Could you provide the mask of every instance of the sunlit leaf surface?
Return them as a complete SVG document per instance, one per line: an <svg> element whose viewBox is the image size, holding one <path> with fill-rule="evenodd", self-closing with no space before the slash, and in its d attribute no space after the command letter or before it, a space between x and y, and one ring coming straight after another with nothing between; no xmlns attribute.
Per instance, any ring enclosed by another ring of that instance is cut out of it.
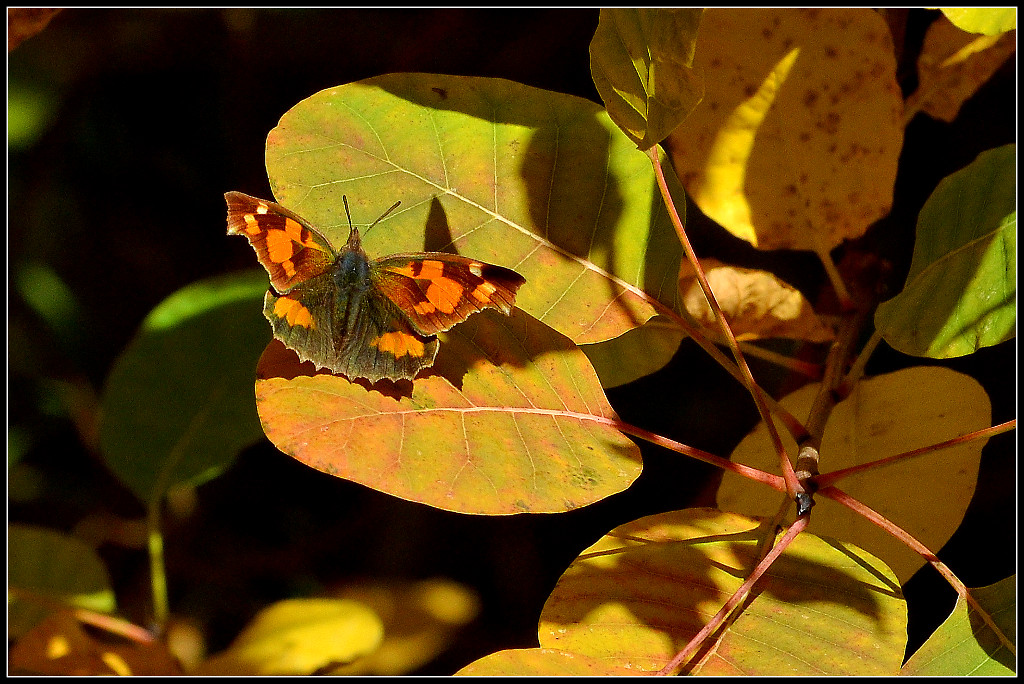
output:
<svg viewBox="0 0 1024 684"><path fill-rule="evenodd" d="M259 412L267 436L280 450L321 471L361 483L396 496L453 511L486 514L567 511L596 501L626 488L640 473L639 449L614 427L615 416L586 357L571 341L518 310L509 317L490 311L476 315L443 335L437 362L414 381L395 383L385 380L371 387L326 373L312 374L312 363L299 364L297 356L278 343L270 346L261 361L256 391Z"/></svg>
<svg viewBox="0 0 1024 684"><path fill-rule="evenodd" d="M706 9L699 30L694 67L705 72L705 97L668 141L676 168L688 192L703 212L738 237L762 249L794 248L824 253L847 239L861 236L872 223L889 212L903 135L901 90L896 82L892 40L884 20L871 9Z"/></svg>
<svg viewBox="0 0 1024 684"><path fill-rule="evenodd" d="M851 395L835 407L826 426L820 451L820 471L824 473L858 465L944 441L991 425L991 406L985 391L973 378L942 367L915 367L862 380ZM959 527L975 489L984 440L977 440L842 479L835 485L888 518L937 552ZM845 507L819 496L813 509L809 531L850 541L883 559L904 583L925 561L887 533ZM726 472L719 490L718 505L723 509L753 515L772 515L778 509L777 495L741 477ZM776 473L779 466L763 423L741 441L730 458L734 461ZM807 418L819 385L815 382L783 398L780 403L802 421ZM798 451L788 434L782 437L791 456Z"/></svg>

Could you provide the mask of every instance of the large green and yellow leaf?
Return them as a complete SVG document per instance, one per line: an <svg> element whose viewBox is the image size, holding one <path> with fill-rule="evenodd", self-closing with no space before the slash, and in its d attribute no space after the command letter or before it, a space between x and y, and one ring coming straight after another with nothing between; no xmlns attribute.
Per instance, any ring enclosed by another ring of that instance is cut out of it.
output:
<svg viewBox="0 0 1024 684"><path fill-rule="evenodd" d="M276 199L317 226L338 246L349 234L341 196L348 195L356 223L368 223L397 199L403 204L387 223L364 236L364 248L374 257L397 252L453 249L464 255L512 268L527 278L517 297L518 307L580 344L607 340L644 323L660 309L677 307L675 276L682 250L657 191L652 166L598 105L582 99L496 79L406 73L386 75L321 91L292 107L270 133L267 143L267 168Z"/></svg>

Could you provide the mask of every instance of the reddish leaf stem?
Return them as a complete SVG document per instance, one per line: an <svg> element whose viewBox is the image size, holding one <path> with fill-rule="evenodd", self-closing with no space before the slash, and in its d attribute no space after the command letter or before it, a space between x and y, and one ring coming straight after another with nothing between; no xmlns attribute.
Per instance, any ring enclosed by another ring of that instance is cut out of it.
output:
<svg viewBox="0 0 1024 684"><path fill-rule="evenodd" d="M1015 429L1016 425L1016 419L998 425L969 433L935 444L905 452L868 463L826 473L818 476L815 481L821 487L827 487L846 477L894 463L899 461L916 457L968 442L977 439L985 439Z"/></svg>
<svg viewBox="0 0 1024 684"><path fill-rule="evenodd" d="M803 491L803 487L798 481L793 471L792 460L786 451L765 400L765 394L756 383L720 306L697 259L673 202L659 157L659 147L655 145L646 152L652 162L659 187L668 212L687 257L694 270L699 284L717 320L723 334L741 372L743 382L750 393L767 428L780 462L780 467L787 486L787 492L792 496Z"/></svg>
<svg viewBox="0 0 1024 684"><path fill-rule="evenodd" d="M669 675L687 659L703 642L710 635L722 624L734 608L745 599L752 587L806 526L808 522L808 517L804 516L797 519L779 541L761 561L747 579L714 616L669 663L655 674L662 675Z"/></svg>
<svg viewBox="0 0 1024 684"><path fill-rule="evenodd" d="M621 421L617 420L608 420L608 424L625 433L691 457L695 459L765 484L781 492L786 492L785 481L779 476L726 459Z"/></svg>
<svg viewBox="0 0 1024 684"><path fill-rule="evenodd" d="M91 625L112 634L120 636L140 644L150 644L156 641L155 635L148 630L135 624L115 616L76 606L32 590L15 587L9 587L9 594L20 600L42 606L54 611L68 611L80 622Z"/></svg>
<svg viewBox="0 0 1024 684"><path fill-rule="evenodd" d="M1015 644L1003 634L986 610L981 607L970 593L970 591L945 563L938 559L934 553L910 534L858 500L832 485L818 490L819 494L849 508L875 524L905 544L920 555L939 572L962 598L972 607L1006 647L1015 655Z"/></svg>

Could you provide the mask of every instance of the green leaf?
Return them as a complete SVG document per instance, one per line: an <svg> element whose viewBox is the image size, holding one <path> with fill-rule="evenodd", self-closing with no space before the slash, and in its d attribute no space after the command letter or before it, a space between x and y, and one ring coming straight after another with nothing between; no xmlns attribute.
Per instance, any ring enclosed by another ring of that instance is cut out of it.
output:
<svg viewBox="0 0 1024 684"><path fill-rule="evenodd" d="M75 606L101 612L112 612L117 605L108 573L102 561L93 549L80 539L52 530L35 526L14 524L8 526L8 583L10 589L27 591L47 599L60 601ZM11 638L23 635L51 612L50 608L15 595L12 600L9 592L8 626Z"/></svg>
<svg viewBox="0 0 1024 684"><path fill-rule="evenodd" d="M667 9L626 8L622 9L601 9L598 27L590 45L591 70L593 79L611 118L643 151L664 140L693 110L703 95L703 80L692 68L698 28L703 10L699 8Z"/></svg>
<svg viewBox="0 0 1024 684"><path fill-rule="evenodd" d="M758 561L759 521L710 509L689 509L646 517L617 527L579 555L562 576L542 609L539 631L540 646L595 658L642 673L660 669L708 622L750 573ZM692 675L881 675L898 673L906 642L906 607L896 578L881 561L851 544L803 534L799 535L764 575L734 621L728 622L715 646L703 650L703 660L689 662Z"/></svg>
<svg viewBox="0 0 1024 684"><path fill-rule="evenodd" d="M903 353L934 358L948 358L970 354L982 347L994 345L1014 337L1016 321L1016 269L1015 144L983 152L972 164L942 180L921 210L911 268L903 292L876 308L875 325L887 343Z"/></svg>
<svg viewBox="0 0 1024 684"><path fill-rule="evenodd" d="M267 287L266 273L261 270L196 282L173 294L148 315L135 337L115 363L104 390L100 448L109 467L144 503L160 499L170 487L187 483L197 486L222 472L242 448L260 439L262 433L253 402L253 381L257 361L272 333L262 314L262 299Z"/></svg>
<svg viewBox="0 0 1024 684"><path fill-rule="evenodd" d="M615 428L615 416L586 357L571 341L516 309L509 318L492 311L476 314L443 335L435 365L412 382L381 381L371 387L326 373L311 375L312 363L299 364L297 356L277 342L269 346L259 366L256 399L266 435L279 449L314 468L402 498L453 511L478 514L510 514L528 512L561 512L587 505L627 488L642 470L638 447Z"/></svg>
<svg viewBox="0 0 1024 684"><path fill-rule="evenodd" d="M660 370L672 359L685 335L679 326L665 317L657 316L647 321L644 325L624 333L618 337L598 343L582 345L581 350L585 353L597 372L603 387L607 389L625 384Z"/></svg>
<svg viewBox="0 0 1024 684"><path fill-rule="evenodd" d="M658 193L649 158L639 153L599 106L583 99L524 86L506 80L406 73L382 76L321 91L291 108L267 137L267 169L276 199L311 222L336 244L344 244L349 232L341 197L347 194L356 223L368 223L396 199L403 204L385 223L364 236L363 246L372 258L402 251L447 250L515 269L527 279L517 296L518 307L580 344L606 340L642 324L660 309L678 307L676 280L681 248Z"/></svg>
<svg viewBox="0 0 1024 684"><path fill-rule="evenodd" d="M820 470L824 473L858 465L941 442L991 425L991 405L983 388L970 377L942 367L915 367L862 380L848 397L836 405L825 428L820 453ZM838 487L888 518L937 552L959 527L976 487L982 448L987 440L973 440L962 444L860 473L837 482ZM901 542L846 507L819 496L807 531L850 541L880 557L904 583L924 564L924 560ZM717 500L721 509L769 517L778 509L778 498L764 487L732 473L724 473ZM733 461L771 472L778 470L778 461L763 422L742 440L730 457ZM820 384L814 383L797 390L779 402L799 419L807 419ZM785 432L782 438L789 454L795 455L798 447Z"/></svg>
<svg viewBox="0 0 1024 684"><path fill-rule="evenodd" d="M278 602L261 611L228 648L202 665L198 674L209 676L220 675L309 675L324 667L348 662L376 650L383 637L383 625L373 611L357 601L330 599L291 599Z"/></svg>
<svg viewBox="0 0 1024 684"><path fill-rule="evenodd" d="M949 617L908 661L901 671L901 675L930 676L1007 676L1015 674L1016 657L961 596ZM1015 643L1016 576L1012 576L990 586L969 590L981 606L993 619L996 625L1011 642Z"/></svg>
<svg viewBox="0 0 1024 684"><path fill-rule="evenodd" d="M1005 7L1003 8L940 8L943 13L957 27L968 32L989 35L995 35L1016 29L1016 7Z"/></svg>

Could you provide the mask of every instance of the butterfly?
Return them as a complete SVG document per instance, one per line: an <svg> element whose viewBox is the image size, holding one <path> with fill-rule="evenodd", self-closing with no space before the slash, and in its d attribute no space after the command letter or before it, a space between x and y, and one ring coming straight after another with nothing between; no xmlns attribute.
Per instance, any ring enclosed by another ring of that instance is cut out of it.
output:
<svg viewBox="0 0 1024 684"><path fill-rule="evenodd" d="M438 252L402 253L371 260L362 248L360 235L349 214L350 233L346 244L338 249L309 222L279 204L234 191L226 193L228 235L245 235L271 280L264 302L264 314L271 324L274 336L299 355L300 359L352 379L365 378L371 382L414 378L420 370L433 365L439 346L436 334L449 329L475 313L489 307L510 315L518 289L526 280L513 270L458 255ZM372 224L370 229L397 207L398 202Z"/></svg>

